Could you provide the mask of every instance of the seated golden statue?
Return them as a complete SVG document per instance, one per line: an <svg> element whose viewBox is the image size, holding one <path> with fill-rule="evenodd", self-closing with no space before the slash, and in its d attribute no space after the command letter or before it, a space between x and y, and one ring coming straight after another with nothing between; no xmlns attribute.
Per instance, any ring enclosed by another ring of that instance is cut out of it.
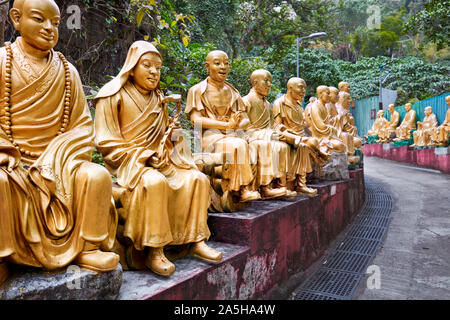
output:
<svg viewBox="0 0 450 320"><path fill-rule="evenodd" d="M368 130L368 135L373 136L379 135L380 134L380 130L385 127L388 121L387 120L384 116L384 110L379 110L377 113L377 118L374 122L370 130Z"/></svg>
<svg viewBox="0 0 450 320"><path fill-rule="evenodd" d="M427 106L424 111L425 117L422 122L418 121L417 124L417 130L413 132L413 139L414 143L410 146L414 147L423 146L428 146L432 145L432 133L437 129L438 123L436 115L432 111L432 106Z"/></svg>
<svg viewBox="0 0 450 320"><path fill-rule="evenodd" d="M257 163L256 173L255 186L260 186L260 193L264 199L284 196L291 197L295 197L297 192L286 189L286 175L289 164L289 155L290 149L289 145L282 141L282 137L274 130L274 123L270 103L266 100L271 88L272 75L266 70L260 69L253 72L250 79L252 84L252 88L248 94L243 99L250 122L245 131L249 136L250 157L252 163ZM269 186L273 183L276 189L270 189Z"/></svg>
<svg viewBox="0 0 450 320"><path fill-rule="evenodd" d="M338 136L337 129L330 124L329 115L325 106L330 100L330 89L326 86L319 86L316 90L318 98L311 106L309 112L311 125L309 128L312 133L312 136L318 139L319 141L320 150L324 153L336 152L337 153L343 153L347 151L345 145Z"/></svg>
<svg viewBox="0 0 450 320"><path fill-rule="evenodd" d="M400 118L400 117L399 113L395 110L394 104L390 104L388 107L388 111L390 112L391 116L390 121L386 123L384 128L380 129L379 134L379 139L375 142L380 143L387 143L391 140L391 135L396 132L395 131L399 122Z"/></svg>
<svg viewBox="0 0 450 320"><path fill-rule="evenodd" d="M329 115L329 124L336 128L339 126L337 122L339 118L338 116L338 112L336 106L337 101L338 103L338 97L339 91L337 88L333 87L327 87L329 88L330 96L330 102L329 102L325 105L328 113Z"/></svg>
<svg viewBox="0 0 450 320"><path fill-rule="evenodd" d="M182 96L173 96L165 97L159 87L160 73L162 62L161 55L153 45L145 41L136 41L130 48L124 65L118 75L101 89L95 99L96 114L95 118L96 144L110 172L117 176L117 183L126 190L120 199L125 209L122 218L125 222L123 236L131 240L135 250L146 252L145 266L160 275L169 276L174 272L175 266L165 257L164 246L191 244L190 254L208 261L216 262L221 260L222 254L207 246L205 242L211 234L207 225L207 212L210 200L209 190L210 186L208 178L196 168L190 152L181 152L172 141L174 131L178 126L177 122L168 117L168 102L179 102Z"/></svg>
<svg viewBox="0 0 450 320"><path fill-rule="evenodd" d="M303 79L294 77L289 80L287 84L287 93L276 100L273 106L273 116L278 130L283 137L283 140L288 142L291 146L288 176L288 180L296 179L295 183L299 192L308 195L315 195L317 190L306 187L306 175L312 171L315 166L323 167L329 159L330 155L319 150L319 139L306 135L306 125L304 113L301 103L306 91L306 83Z"/></svg>
<svg viewBox="0 0 450 320"><path fill-rule="evenodd" d="M392 140L394 141L407 140L411 138L410 133L411 130L415 130L416 128L416 111L415 111L411 109L412 107L411 103L406 103L405 106L406 111L407 111L401 124L395 129L396 136L397 137Z"/></svg>
<svg viewBox="0 0 450 320"><path fill-rule="evenodd" d="M10 17L15 28L21 35L14 43L0 49L1 94L3 98L1 107L0 152L0 264L7 262L52 270L64 267L71 263L97 271L112 271L118 266L119 256L114 253L102 251L111 249L114 243L117 221L117 213L112 202L112 180L107 170L101 166L90 162L94 148L94 128L79 76L76 70L60 52L52 51L58 40L58 26L61 20L58 6L51 0L16 0L10 12Z"/></svg>
<svg viewBox="0 0 450 320"><path fill-rule="evenodd" d="M226 82L230 66L227 54L219 50L214 50L207 55L205 66L209 77L189 89L185 111L195 128L201 128L201 141L202 151L206 153L219 153L226 154L228 158L220 170L220 174L217 180L224 192L223 197L230 195L242 202L261 199L259 192L251 189L255 176L252 171L256 164L251 165L247 137L242 131L250 122L245 112L246 108L238 91L230 84Z"/></svg>
<svg viewBox="0 0 450 320"><path fill-rule="evenodd" d="M444 121L439 127L434 130L432 130L432 141L433 145L438 146L444 146L448 143L449 139L450 129L450 96L446 96L445 100L449 108L446 113L446 116Z"/></svg>
<svg viewBox="0 0 450 320"><path fill-rule="evenodd" d="M317 100L317 97L313 96L311 98L310 96L309 102L306 106L304 110L304 116L306 124L306 128L307 128L311 127L310 112L310 108L313 103Z"/></svg>
<svg viewBox="0 0 450 320"><path fill-rule="evenodd" d="M347 133L351 138L347 139L352 142L353 147L348 151L354 154L354 148L360 148L362 145L362 139L358 135L356 126L354 122L354 118L350 112L350 105L351 99L350 94L345 91L341 91L338 95L338 102L336 107L338 114L337 119L338 117L338 132ZM340 135L341 139L344 137Z"/></svg>

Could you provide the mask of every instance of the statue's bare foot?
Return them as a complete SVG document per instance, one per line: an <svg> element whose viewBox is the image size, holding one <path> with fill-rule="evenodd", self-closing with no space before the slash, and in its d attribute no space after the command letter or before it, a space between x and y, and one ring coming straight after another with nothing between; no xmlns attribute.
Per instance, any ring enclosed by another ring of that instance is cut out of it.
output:
<svg viewBox="0 0 450 320"><path fill-rule="evenodd" d="M75 264L81 267L95 271L100 272L105 272L115 270L119 262L119 256L112 252L104 252L97 249L97 250L86 251L82 251L75 260Z"/></svg>
<svg viewBox="0 0 450 320"><path fill-rule="evenodd" d="M151 270L155 273L162 276L169 276L173 274L175 270L175 265L167 259L165 255L162 247L160 248L150 248L147 256L145 261L145 265Z"/></svg>
<svg viewBox="0 0 450 320"><path fill-rule="evenodd" d="M222 253L208 246L204 241L199 241L201 242L194 243L191 248L190 251L190 255L209 262L220 262L222 259Z"/></svg>

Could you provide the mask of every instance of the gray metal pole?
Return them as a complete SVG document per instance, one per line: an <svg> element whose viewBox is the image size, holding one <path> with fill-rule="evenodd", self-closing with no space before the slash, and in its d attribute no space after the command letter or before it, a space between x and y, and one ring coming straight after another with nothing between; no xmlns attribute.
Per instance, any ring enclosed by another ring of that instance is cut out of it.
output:
<svg viewBox="0 0 450 320"><path fill-rule="evenodd" d="M297 46L297 78L299 78L299 38L296 38Z"/></svg>

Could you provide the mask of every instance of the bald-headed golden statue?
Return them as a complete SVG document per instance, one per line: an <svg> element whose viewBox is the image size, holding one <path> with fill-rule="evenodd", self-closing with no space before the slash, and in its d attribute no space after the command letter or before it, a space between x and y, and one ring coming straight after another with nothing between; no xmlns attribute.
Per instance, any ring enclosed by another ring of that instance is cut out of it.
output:
<svg viewBox="0 0 450 320"><path fill-rule="evenodd" d="M436 129L438 125L437 117L433 112L431 106L427 106L424 111L425 116L422 122L418 121L417 124L417 130L413 132L413 139L414 143L411 146L413 147L432 146L432 134Z"/></svg>
<svg viewBox="0 0 450 320"><path fill-rule="evenodd" d="M291 146L288 177L291 179L296 179L297 189L300 192L307 195L315 195L318 190L306 187L306 174L311 172L314 168L319 167L318 170L325 165L329 158L330 154L319 151L319 139L306 135L306 124L304 112L301 103L306 91L306 83L303 79L294 77L288 80L286 94L275 100L273 107L273 116L279 132Z"/></svg>
<svg viewBox="0 0 450 320"><path fill-rule="evenodd" d="M407 140L411 138L411 136L410 131L416 129L416 111L412 109L412 107L411 103L406 103L405 106L406 113L402 122L395 130L396 134L396 138L393 139L393 141Z"/></svg>
<svg viewBox="0 0 450 320"><path fill-rule="evenodd" d="M325 105L330 102L330 89L326 86L319 86L316 90L318 98L310 107L310 119L311 125L309 128L312 133L312 136L320 140L319 141L320 149L325 153L335 152L338 153L342 153L346 152L346 146L338 136L338 130L330 124L330 118Z"/></svg>
<svg viewBox="0 0 450 320"><path fill-rule="evenodd" d="M387 120L384 116L384 110L379 110L377 113L377 117L372 126L370 130L368 130L368 135L373 136L379 135L380 134L380 130L385 127L388 121Z"/></svg>
<svg viewBox="0 0 450 320"><path fill-rule="evenodd" d="M249 93L243 99L250 122L246 129L246 133L250 136L249 142L250 148L250 157L253 163L257 163L255 185L260 187L260 192L264 199L284 196L291 197L296 197L296 191L286 189L287 179L287 173L289 165L289 156L290 148L288 144L284 142L284 137L278 134L274 129L275 128L272 114L271 105L266 98L270 92L271 86L272 76L269 71L262 69L258 69L253 72L250 79L252 87ZM271 184L275 188L270 188Z"/></svg>
<svg viewBox="0 0 450 320"><path fill-rule="evenodd" d="M387 143L391 140L391 135L396 132L395 131L398 125L400 119L400 115L399 114L395 109L395 108L394 104L390 104L388 107L388 111L390 112L391 117L389 122L387 122L384 128L380 129L379 138L376 142L379 143Z"/></svg>
<svg viewBox="0 0 450 320"><path fill-rule="evenodd" d="M362 139L358 136L357 129L355 125L353 116L350 112L350 106L351 98L349 93L345 91L341 91L338 95L338 102L336 107L338 114L336 123L337 125L339 136L344 142L346 144L349 157L349 161L352 162L356 160L354 157L355 148L359 149L362 145Z"/></svg>
<svg viewBox="0 0 450 320"><path fill-rule="evenodd" d="M202 152L208 153L227 154L227 162L220 170L220 183L225 191L242 202L261 199L259 192L251 189L255 177L249 155L249 146L246 135L241 133L249 123L245 105L238 91L226 81L230 67L229 58L225 52L218 50L214 50L207 55L205 65L206 70L209 75L206 79L189 89L185 111L195 128L200 128Z"/></svg>
<svg viewBox="0 0 450 320"><path fill-rule="evenodd" d="M95 98L96 115L95 122L97 148L102 154L106 165L112 174L117 175L117 182L125 191L120 198L125 210L123 236L131 240L135 249L146 253L145 266L160 275L169 276L174 272L176 266L165 257L164 247L170 245L182 245L191 244L190 254L208 261L217 262L221 260L222 254L207 246L205 242L211 235L207 225L207 212L210 199L209 190L210 186L208 178L196 168L190 153L179 149L171 139L178 124L168 116L168 102L180 102L181 96L164 97L159 85L162 63L161 55L153 45L145 41L137 41L130 47L126 61L118 75L101 89Z"/></svg>
<svg viewBox="0 0 450 320"><path fill-rule="evenodd" d="M446 113L446 116L444 121L439 127L432 131L432 141L433 145L438 146L444 146L448 143L449 139L450 131L450 96L446 96L445 100L449 108Z"/></svg>
<svg viewBox="0 0 450 320"><path fill-rule="evenodd" d="M14 43L0 49L1 94L0 165L0 263L8 262L52 270L74 263L86 268L98 271L110 271L117 267L120 258L115 253L103 251L113 248L117 223L117 213L112 202L112 182L109 172L101 166L90 162L94 148L94 128L78 73L62 54L53 50L58 41L58 28L61 18L58 6L51 0L16 0L9 14L15 28L21 35Z"/></svg>

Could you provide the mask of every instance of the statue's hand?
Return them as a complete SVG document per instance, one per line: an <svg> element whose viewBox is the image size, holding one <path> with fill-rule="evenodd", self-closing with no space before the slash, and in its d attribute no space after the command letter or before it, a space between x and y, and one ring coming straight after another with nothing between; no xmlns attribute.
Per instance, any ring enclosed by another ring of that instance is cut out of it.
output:
<svg viewBox="0 0 450 320"><path fill-rule="evenodd" d="M7 170L10 172L17 167L19 163L18 162L13 156L4 153L0 153L0 166L4 166L3 165L7 166Z"/></svg>
<svg viewBox="0 0 450 320"><path fill-rule="evenodd" d="M228 128L231 129L235 130L239 125L240 122L240 118L238 114L232 114L229 121L228 122Z"/></svg>

